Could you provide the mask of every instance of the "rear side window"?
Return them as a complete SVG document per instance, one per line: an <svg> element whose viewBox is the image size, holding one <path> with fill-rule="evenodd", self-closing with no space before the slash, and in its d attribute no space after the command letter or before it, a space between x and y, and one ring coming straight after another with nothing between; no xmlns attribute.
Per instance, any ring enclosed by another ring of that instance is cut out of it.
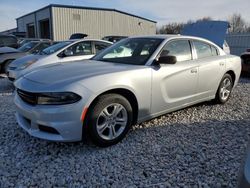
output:
<svg viewBox="0 0 250 188"><path fill-rule="evenodd" d="M94 44L96 53L98 53L104 49L111 45L112 44L101 42L95 42Z"/></svg>
<svg viewBox="0 0 250 188"><path fill-rule="evenodd" d="M93 54L92 50L92 46L90 41L83 41L85 42L80 42L66 49L67 53L70 53L72 57L73 56L84 55L89 55Z"/></svg>
<svg viewBox="0 0 250 188"><path fill-rule="evenodd" d="M203 42L199 41L193 41L194 46L196 50L198 60L199 59L213 56L217 56L218 55L218 51L215 47Z"/></svg>
<svg viewBox="0 0 250 188"><path fill-rule="evenodd" d="M176 41L172 41L166 44L162 51L160 56L168 56L168 55L172 56L176 56L178 62L186 61L191 60L192 60L192 57L191 48L190 44L188 40L174 40Z"/></svg>

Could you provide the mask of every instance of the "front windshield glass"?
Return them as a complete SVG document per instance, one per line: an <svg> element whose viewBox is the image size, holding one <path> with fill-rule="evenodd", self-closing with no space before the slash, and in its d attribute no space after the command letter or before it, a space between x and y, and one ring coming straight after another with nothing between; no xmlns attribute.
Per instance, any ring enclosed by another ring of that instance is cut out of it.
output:
<svg viewBox="0 0 250 188"><path fill-rule="evenodd" d="M60 42L51 46L47 48L46 48L39 53L41 55L49 55L58 51L63 48L72 43L71 41L66 41L68 42Z"/></svg>
<svg viewBox="0 0 250 188"><path fill-rule="evenodd" d="M18 48L18 50L22 51L23 52L27 52L32 49L36 44L37 46L37 42L29 42L25 44Z"/></svg>
<svg viewBox="0 0 250 188"><path fill-rule="evenodd" d="M147 61L164 39L146 38L129 38L121 41L114 45L109 48L108 48L93 58L92 57L93 60L109 62L116 63L128 64L137 65L145 65Z"/></svg>

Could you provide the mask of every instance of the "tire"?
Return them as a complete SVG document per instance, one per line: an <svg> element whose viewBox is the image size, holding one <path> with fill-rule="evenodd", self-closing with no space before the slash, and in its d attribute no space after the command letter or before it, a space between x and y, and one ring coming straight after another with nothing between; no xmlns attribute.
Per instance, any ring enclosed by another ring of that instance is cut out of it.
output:
<svg viewBox="0 0 250 188"><path fill-rule="evenodd" d="M223 104L225 104L229 99L230 98L233 86L233 82L232 78L229 74L225 74L222 79L219 86L216 94L216 98L215 99L216 103Z"/></svg>
<svg viewBox="0 0 250 188"><path fill-rule="evenodd" d="M124 138L129 130L132 124L133 115L132 108L130 104L126 98L120 95L116 94L107 94L101 96L95 101L87 115L87 120L85 124L86 128L88 132L88 136L93 143L98 146L103 147L107 147L116 144Z"/></svg>
<svg viewBox="0 0 250 188"><path fill-rule="evenodd" d="M14 60L7 60L4 64L3 69L3 73L7 73L7 71L9 64Z"/></svg>

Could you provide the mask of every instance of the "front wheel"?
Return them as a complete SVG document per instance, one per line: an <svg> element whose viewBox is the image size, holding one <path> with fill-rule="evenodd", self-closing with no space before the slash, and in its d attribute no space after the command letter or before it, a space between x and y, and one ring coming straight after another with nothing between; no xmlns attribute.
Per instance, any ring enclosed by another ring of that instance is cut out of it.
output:
<svg viewBox="0 0 250 188"><path fill-rule="evenodd" d="M8 68L9 64L13 61L11 60L9 60L5 62L3 68L3 72L6 73L7 73Z"/></svg>
<svg viewBox="0 0 250 188"><path fill-rule="evenodd" d="M220 83L219 87L216 94L216 101L221 104L222 104L226 103L229 99L232 91L233 85L232 77L228 74L225 74L222 79Z"/></svg>
<svg viewBox="0 0 250 188"><path fill-rule="evenodd" d="M96 102L92 105L90 113L88 114L86 126L89 134L90 138L93 142L95 144L102 147L106 147L117 143L123 139L131 126L133 117L132 108L130 104L126 98L120 95L116 94L108 94L99 97Z"/></svg>

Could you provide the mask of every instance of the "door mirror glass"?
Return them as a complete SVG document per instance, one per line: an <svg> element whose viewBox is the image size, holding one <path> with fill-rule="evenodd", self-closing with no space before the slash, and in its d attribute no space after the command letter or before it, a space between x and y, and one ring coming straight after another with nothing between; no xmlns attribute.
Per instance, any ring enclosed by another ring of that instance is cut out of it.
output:
<svg viewBox="0 0 250 188"><path fill-rule="evenodd" d="M159 60L158 58L157 64L174 64L178 61L177 60L176 56L173 56L169 55L167 56L163 56L159 57Z"/></svg>

